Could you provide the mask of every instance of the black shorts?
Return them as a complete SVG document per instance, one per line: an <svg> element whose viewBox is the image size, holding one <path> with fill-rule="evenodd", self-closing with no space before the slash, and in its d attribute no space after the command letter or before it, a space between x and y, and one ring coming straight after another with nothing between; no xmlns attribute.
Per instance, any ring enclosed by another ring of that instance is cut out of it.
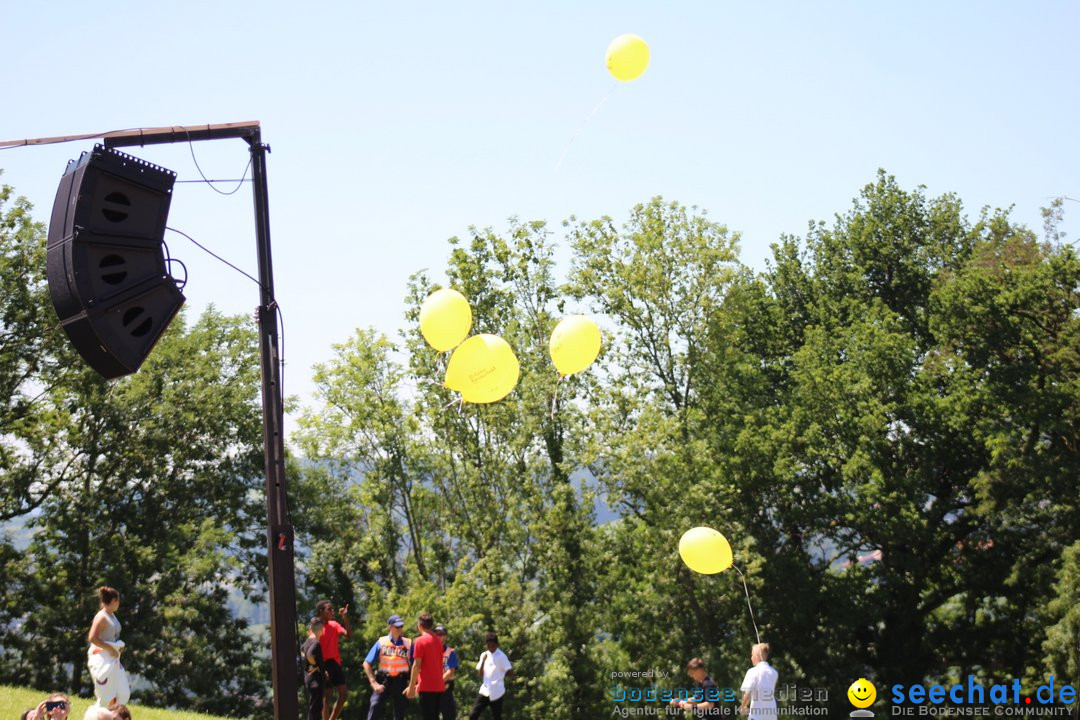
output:
<svg viewBox="0 0 1080 720"><path fill-rule="evenodd" d="M346 676L340 664L335 660L324 660L324 667L326 668L330 687L336 687L346 685Z"/></svg>

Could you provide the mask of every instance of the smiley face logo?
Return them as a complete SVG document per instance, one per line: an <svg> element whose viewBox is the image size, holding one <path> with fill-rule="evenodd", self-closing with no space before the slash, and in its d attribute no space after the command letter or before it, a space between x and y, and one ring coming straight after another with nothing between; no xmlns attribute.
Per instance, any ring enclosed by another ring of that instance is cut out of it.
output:
<svg viewBox="0 0 1080 720"><path fill-rule="evenodd" d="M852 705L857 708L865 708L872 704L876 698L876 687L864 678L860 678L849 686L847 693L848 698Z"/></svg>

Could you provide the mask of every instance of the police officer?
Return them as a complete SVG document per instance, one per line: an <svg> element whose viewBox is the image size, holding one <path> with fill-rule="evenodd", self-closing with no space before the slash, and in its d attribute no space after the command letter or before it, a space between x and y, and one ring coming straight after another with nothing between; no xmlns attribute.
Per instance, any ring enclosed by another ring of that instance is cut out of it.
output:
<svg viewBox="0 0 1080 720"><path fill-rule="evenodd" d="M404 694L409 682L411 640L403 636L404 621L400 615L395 614L388 618L388 634L379 638L367 654L363 666L373 692L371 698L367 720L385 717L386 703L392 703L394 708L394 720L404 720L408 702Z"/></svg>
<svg viewBox="0 0 1080 720"><path fill-rule="evenodd" d="M457 720L457 709L453 693L454 681L459 663L455 649L449 646L447 640L447 629L442 625L437 625L434 629L434 633L443 642L443 677L446 687L442 696L439 710L442 720Z"/></svg>

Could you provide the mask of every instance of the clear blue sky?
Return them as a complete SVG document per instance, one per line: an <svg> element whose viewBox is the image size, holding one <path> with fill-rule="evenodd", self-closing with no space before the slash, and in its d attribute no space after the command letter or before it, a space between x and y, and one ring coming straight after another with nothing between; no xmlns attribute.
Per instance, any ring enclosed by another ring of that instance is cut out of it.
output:
<svg viewBox="0 0 1080 720"><path fill-rule="evenodd" d="M558 223L569 216L624 218L633 205L656 195L707 209L711 217L742 233L742 260L758 268L781 233L802 234L811 219L831 220L883 166L908 188L924 183L931 195L955 191L974 217L981 206L1015 206L1015 218L1040 229L1039 208L1056 195L1080 196L1076 41L1080 7L1076 2L614 2L282 2L90 3L8 3L0 14L1 140L156 126L259 120L272 151L268 168L277 293L286 321L287 389L309 402L311 365L331 357L331 343L345 341L357 326L373 326L394 336L401 327L406 278L423 267L441 279L449 236L465 234L469 225L504 228L510 216ZM180 184L175 193L169 222L253 273L255 256L250 190L222 198L201 184ZM30 199L45 222L65 163L93 145L88 142L0 151L2 180ZM189 266L189 312L213 303L227 312L250 313L259 300L256 287L170 232L169 248ZM651 46L652 64L642 79L617 86L603 65L609 40L625 32L640 34ZM196 157L211 178L238 178L248 159L242 140L195 143ZM198 179L187 145L134 148L131 153L179 172L180 180ZM1076 238L1080 206L1069 202L1066 231ZM583 120L614 87L614 93L582 129ZM560 168L555 165L580 128Z"/></svg>

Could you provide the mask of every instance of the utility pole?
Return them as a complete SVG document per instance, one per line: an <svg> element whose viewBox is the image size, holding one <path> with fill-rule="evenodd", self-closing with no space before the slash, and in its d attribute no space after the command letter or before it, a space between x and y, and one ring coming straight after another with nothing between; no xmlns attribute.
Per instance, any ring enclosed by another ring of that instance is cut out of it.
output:
<svg viewBox="0 0 1080 720"><path fill-rule="evenodd" d="M208 125L161 127L103 133L4 141L0 141L0 148L39 145L103 138L105 148L112 148L236 138L248 142L251 158L260 295L257 317L260 330L260 361L264 435L265 487L267 515L268 574L274 715L275 720L299 720L298 683L296 661L298 655L294 547L294 532L288 508L284 464L283 403L278 325L279 313L274 291L270 234L266 157L271 148L262 142L259 121Z"/></svg>
<svg viewBox="0 0 1080 720"><path fill-rule="evenodd" d="M119 147L219 139L240 137L248 143L251 155L260 301L257 311L260 333L260 360L264 430L265 480L269 574L270 624L274 714L275 720L298 720L299 713L296 659L298 655L294 550L294 533L287 502L283 426L283 404L278 326L279 315L274 290L270 233L266 155L271 149L262 142L259 122L199 126L160 128L104 134L105 147Z"/></svg>

